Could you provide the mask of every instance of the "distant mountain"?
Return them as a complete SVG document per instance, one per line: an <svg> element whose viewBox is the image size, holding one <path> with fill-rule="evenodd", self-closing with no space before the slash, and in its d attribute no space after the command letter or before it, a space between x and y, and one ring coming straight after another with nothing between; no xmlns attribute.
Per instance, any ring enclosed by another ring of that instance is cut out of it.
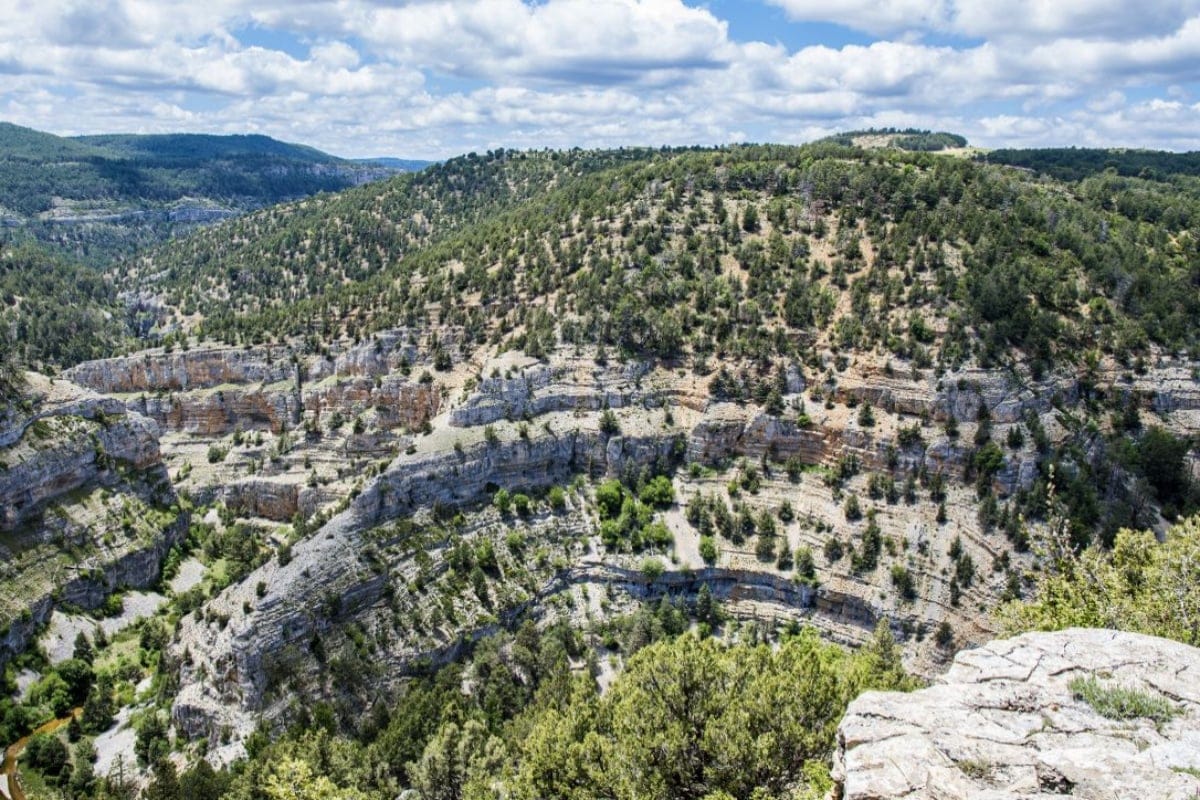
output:
<svg viewBox="0 0 1200 800"><path fill-rule="evenodd" d="M383 164L350 162L309 147L281 142L261 135L220 136L193 134L138 135L118 134L66 138L0 122L0 226L10 229L6 238L37 241L56 250L99 263L143 245L163 240L183 229L223 219L248 210L325 191L336 191L389 176L401 170Z"/></svg>
<svg viewBox="0 0 1200 800"><path fill-rule="evenodd" d="M1181 153L1133 149L1069 148L1015 149L993 150L979 157L990 163L1026 168L1066 181L1081 180L1090 176L1110 171L1120 176L1148 178L1154 180L1165 180L1172 176L1200 176L1200 152Z"/></svg>
<svg viewBox="0 0 1200 800"><path fill-rule="evenodd" d="M417 172L440 162L432 161L396 158L390 157L379 157L375 158L354 159L355 163L381 166L403 172Z"/></svg>
<svg viewBox="0 0 1200 800"><path fill-rule="evenodd" d="M74 141L126 156L155 161L178 161L184 163L195 163L213 160L252 157L273 157L309 163L335 164L348 162L308 146L286 143L261 135L230 135L184 134L149 135L111 134L72 137Z"/></svg>

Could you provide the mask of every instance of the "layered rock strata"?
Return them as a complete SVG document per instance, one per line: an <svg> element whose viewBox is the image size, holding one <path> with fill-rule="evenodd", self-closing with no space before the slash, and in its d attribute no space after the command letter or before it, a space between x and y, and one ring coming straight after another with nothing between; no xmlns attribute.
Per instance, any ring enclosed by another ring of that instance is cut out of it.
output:
<svg viewBox="0 0 1200 800"><path fill-rule="evenodd" d="M5 629L0 638L0 664L25 649L56 607L66 604L83 609L97 608L117 589L149 587L158 580L161 563L168 550L186 534L188 518L172 488L160 456L157 426L153 421L127 411L123 403L94 394L69 383L30 374L27 412L8 415L0 437L0 619Z"/></svg>
<svg viewBox="0 0 1200 800"><path fill-rule="evenodd" d="M862 473L844 488L863 495L868 473L897 476L941 474L950 485L970 475L976 419L986 415L1000 440L1009 426L1036 416L1052 440L1068 435L1071 404L1101 391L1121 394L1182 432L1191 432L1200 394L1177 365L1163 363L1138 376L1113 370L1078 376L1058 375L1036 382L995 370L899 374L864 363L810 385L796 367L787 372L782 414L768 414L756 404L722 402L709 396L706 377L637 362L598 364L589 355L560 349L543 361L514 352L462 362L453 330L423 337L401 329L327 356L292 356L279 348L212 348L111 360L78 367L71 375L120 395L127 408L143 410L170 430L170 446L190 454L211 442L228 450L240 430L261 430L267 441L244 446L187 485L199 502L221 501L237 514L282 522L342 511L294 549L290 564L271 562L209 603L203 618L185 621L175 653L185 688L176 705L176 720L189 736L245 734L247 719L284 714L273 692L283 662L296 675L324 675L314 643L356 626L376 637L381 686L495 625L581 586L614 587L627 596L693 592L702 580L747 608L812 619L834 638L854 644L884 615L911 641L919 642L940 621L953 620L958 644L982 641L992 634L985 615L1004 589L1008 543L980 530L970 489L950 489L947 522L933 523L933 507L878 505L888 549L881 569L905 566L919 597L897 602L878 575L851 573L847 560L819 561L819 588L811 589L771 563L759 563L751 546L722 543L720 560L710 569L699 560L694 533L678 518L671 523L679 562L649 584L636 579L636 565L600 551L593 513L585 502L570 525L555 521L549 533L558 564L529 571L538 579L489 607L461 607L423 633L386 631L388 614L428 611L429 603L410 591L416 549L379 556L376 531L423 514L464 512L467 527L479 527L492 492L567 484L577 475L635 477L642 470L679 462L723 475L714 489L722 493L732 470L792 462L829 470L850 459ZM754 513L775 512L784 499L793 503L809 525L786 524L781 547L807 546L818 555L829 537L858 546L862 525L843 521L841 492L810 481L792 487L775 476L762 496L744 499ZM1028 443L1005 450L991 487L1002 499L1036 480L1038 455ZM959 538L977 577L953 587L945 554ZM445 570L445 545L429 545L434 570ZM620 433L601 434L600 417L614 411ZM878 421L863 425L854 407L871 403ZM450 367L434 370L433 350L455 354ZM925 643L926 669L943 657ZM942 429L951 418L962 423L957 438ZM510 520L485 534L498 542ZM553 542L565 530L572 542Z"/></svg>

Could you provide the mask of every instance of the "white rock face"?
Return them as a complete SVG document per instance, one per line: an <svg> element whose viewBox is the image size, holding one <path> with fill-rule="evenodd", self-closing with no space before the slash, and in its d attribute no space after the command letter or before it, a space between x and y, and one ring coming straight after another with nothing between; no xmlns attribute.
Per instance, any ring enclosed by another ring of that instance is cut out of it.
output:
<svg viewBox="0 0 1200 800"><path fill-rule="evenodd" d="M973 798L992 800L1080 797L1096 800L1189 799L1200 797L1200 650L1175 642L1143 635L1104 630L1076 629L1052 633L1031 633L958 653L953 665L938 684L914 693L868 692L851 704L840 727L833 775L838 784L833 796L846 800ZM1074 696L1068 684L1080 676L1093 676L1104 686L1119 686L1166 698L1179 712L1161 725L1149 719L1110 720Z"/></svg>

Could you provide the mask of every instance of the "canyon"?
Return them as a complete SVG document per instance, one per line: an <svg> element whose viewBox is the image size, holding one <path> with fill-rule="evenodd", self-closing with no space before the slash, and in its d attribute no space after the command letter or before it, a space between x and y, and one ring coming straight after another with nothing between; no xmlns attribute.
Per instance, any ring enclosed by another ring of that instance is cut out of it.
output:
<svg viewBox="0 0 1200 800"><path fill-rule="evenodd" d="M934 675L950 654L931 634L944 621L952 627L955 647L981 643L996 633L989 614L1026 560L999 531L982 529L969 476L969 444L982 406L1000 440L1008 427L1034 416L1053 439L1071 435L1071 410L1092 386L1122 393L1182 434L1195 433L1200 394L1185 367L1167 359L1138 376L1110 367L1087 377L1059 373L1039 381L978 369L945 374L885 375L867 358L822 384L792 368L782 413L710 397L705 376L635 361L599 364L594 354L560 348L543 359L483 349L436 370L427 334L405 328L313 356L277 347L239 348L204 346L84 363L64 373L108 413L128 421L153 439L134 464L156 464L158 446L180 496L200 505L220 504L265 532L283 528L287 548L184 620L170 655L180 687L172 715L183 734L209 738L217 759L232 760L259 719L285 722L297 696L349 699L357 682L331 679L331 662L345 675L368 665L376 689L453 656L467 643L521 617L595 618L648 598L694 599L701 584L710 586L738 619L807 620L838 641L859 645L885 617L903 643L909 668ZM657 466L673 465L677 505L662 515L676 542L656 575L635 555L609 552L601 545L589 483ZM797 514L781 528L782 547L817 552L815 580L810 583L756 556L751 545L722 542L716 562L705 564L682 508L697 496L721 494L747 470L762 470L759 485L739 498L758 513L788 502ZM841 502L848 492L866 499L871 474L945 476L947 521L935 522L935 502L867 501L888 543L877 573L899 564L911 573L915 590L908 598L842 560L819 555L830 534L854 545L864 524L846 519ZM454 543L486 541L501 555L484 600L456 587L446 559ZM991 484L1000 499L1029 486L1038 473L1031 443L1008 451ZM952 602L950 550L957 540L979 575ZM502 515L489 502L498 489L535 495L529 516ZM552 509L538 494L551 486L572 487L565 508ZM827 476L850 458L858 468L842 486L830 486ZM539 549L537 560L505 543L515 535ZM877 419L863 427L852 408L871 403ZM899 431L916 424L920 440L901 445ZM958 437L947 436L938 423L962 419ZM286 526L298 523L310 534L288 537ZM803 467L798 476L784 474L789 458ZM606 413L616 417L618 431L602 429ZM454 341L454 330L439 330L438 341Z"/></svg>

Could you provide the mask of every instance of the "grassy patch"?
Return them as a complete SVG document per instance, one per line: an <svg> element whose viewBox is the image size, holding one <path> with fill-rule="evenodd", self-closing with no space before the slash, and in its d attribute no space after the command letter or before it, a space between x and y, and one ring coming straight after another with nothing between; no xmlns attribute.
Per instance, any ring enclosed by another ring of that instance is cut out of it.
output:
<svg viewBox="0 0 1200 800"><path fill-rule="evenodd" d="M1103 684L1093 676L1073 678L1069 686L1075 698L1084 701L1098 713L1106 718L1119 720L1143 718L1150 719L1157 723L1164 723L1177 714L1178 710L1165 698L1151 692L1117 686Z"/></svg>
<svg viewBox="0 0 1200 800"><path fill-rule="evenodd" d="M139 648L138 633L130 628L128 628L113 635L108 646L98 653L95 662L96 671L119 671L122 663L136 665L138 661L138 652Z"/></svg>
<svg viewBox="0 0 1200 800"><path fill-rule="evenodd" d="M971 759L958 762L958 766L961 772L974 779L985 780L991 777L993 770L993 765L984 761Z"/></svg>

